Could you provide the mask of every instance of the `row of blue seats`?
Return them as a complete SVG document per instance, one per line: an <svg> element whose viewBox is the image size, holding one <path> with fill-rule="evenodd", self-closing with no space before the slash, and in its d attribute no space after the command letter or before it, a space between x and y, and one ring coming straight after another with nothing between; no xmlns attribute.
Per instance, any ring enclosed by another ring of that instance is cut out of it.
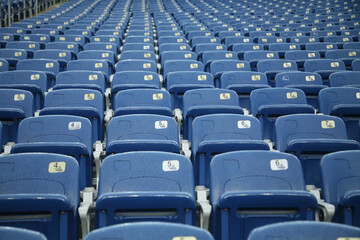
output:
<svg viewBox="0 0 360 240"><path fill-rule="evenodd" d="M210 201L212 208L210 229L216 239L246 239L253 229L271 223L299 220L315 220L315 212L318 204L314 195L306 190L300 161L293 155L284 153L264 151L235 151L215 156L210 165L211 176ZM95 208L95 227L100 228L121 223L149 220L182 223L195 226L196 216L196 206L195 189L191 162L185 157L178 154L159 152L130 152L108 156L101 166L98 195ZM2 168L0 178L2 193L0 197L2 217L2 224L39 230L50 239L56 239L64 233L66 239L77 239L77 230L79 199L79 170L77 162L73 157L55 154L29 153L25 154L13 154L1 157ZM359 172L359 151L344 151L325 155L321 161L321 167L324 186L324 200L335 207L333 221L353 226L359 226L357 195ZM15 215L19 211L22 215L35 216L25 221ZM36 192L31 186L37 184Z"/></svg>

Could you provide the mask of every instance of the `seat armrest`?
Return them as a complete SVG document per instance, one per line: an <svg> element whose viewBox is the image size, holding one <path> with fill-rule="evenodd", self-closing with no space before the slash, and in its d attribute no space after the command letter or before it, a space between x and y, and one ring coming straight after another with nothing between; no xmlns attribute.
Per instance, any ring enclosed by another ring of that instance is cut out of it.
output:
<svg viewBox="0 0 360 240"><path fill-rule="evenodd" d="M95 189L91 187L87 187L82 191L80 193L82 200L78 209L79 214L80 218L82 233L82 237L84 240L85 236L90 232L90 230L91 210L95 207L94 201L96 198L97 193L96 193Z"/></svg>
<svg viewBox="0 0 360 240"><path fill-rule="evenodd" d="M210 229L209 228L209 221L212 207L211 206L208 199L208 189L207 189L203 186L196 186L196 190L195 188L197 200L197 205L200 209L200 227L206 230Z"/></svg>

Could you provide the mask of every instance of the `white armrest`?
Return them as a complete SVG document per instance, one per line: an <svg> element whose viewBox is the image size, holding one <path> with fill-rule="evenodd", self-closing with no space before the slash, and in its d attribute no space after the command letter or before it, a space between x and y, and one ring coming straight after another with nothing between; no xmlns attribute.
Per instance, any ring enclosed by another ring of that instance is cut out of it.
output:
<svg viewBox="0 0 360 240"><path fill-rule="evenodd" d="M12 148L15 144L15 142L9 142L5 145L4 146L4 151L3 155L7 155L11 153L11 150Z"/></svg>
<svg viewBox="0 0 360 240"><path fill-rule="evenodd" d="M318 202L318 210L321 211L322 214L324 219L322 220L326 222L331 222L332 219L334 215L335 211L335 206L322 200L321 200L319 201ZM318 211L317 216L319 213ZM316 217L319 218L319 216Z"/></svg>
<svg viewBox="0 0 360 240"><path fill-rule="evenodd" d="M105 125L107 126L107 125L113 116L114 115L114 111L111 109L109 109L105 111L104 116Z"/></svg>
<svg viewBox="0 0 360 240"><path fill-rule="evenodd" d="M175 119L178 123L179 127L182 123L183 118L182 113L182 111L180 109L176 108L175 110L174 108L173 115Z"/></svg>
<svg viewBox="0 0 360 240"><path fill-rule="evenodd" d="M184 155L190 159L191 159L191 152L190 147L191 149L191 143L187 140L181 140L181 151L183 155Z"/></svg>
<svg viewBox="0 0 360 240"><path fill-rule="evenodd" d="M104 156L105 156L104 147L103 143L99 142L101 141L96 141L93 146L94 148L93 156L95 164L96 174L96 189L98 189L98 185L99 179L100 168L101 162Z"/></svg>
<svg viewBox="0 0 360 240"><path fill-rule="evenodd" d="M87 188L80 192L82 200L78 209L79 214L81 223L82 235L83 240L88 233L89 233L90 229L90 212L92 207L93 209L94 205L94 201L96 197L96 193L95 189L91 187L87 187Z"/></svg>
<svg viewBox="0 0 360 240"><path fill-rule="evenodd" d="M208 193L208 189L207 189L203 186L196 186L195 191L196 191L197 199L197 204L200 208L200 227L207 230L209 229L209 222L211 210L211 206L208 200L207 201Z"/></svg>

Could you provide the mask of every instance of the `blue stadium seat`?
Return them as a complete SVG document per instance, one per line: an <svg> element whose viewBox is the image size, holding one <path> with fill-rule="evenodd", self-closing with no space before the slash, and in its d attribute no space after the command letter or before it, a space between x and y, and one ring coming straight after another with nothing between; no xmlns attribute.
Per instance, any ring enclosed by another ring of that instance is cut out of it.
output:
<svg viewBox="0 0 360 240"><path fill-rule="evenodd" d="M103 73L99 71L76 70L71 70L73 71L69 71L61 72L57 75L55 87L54 85L53 90L73 88L81 88L98 90L100 92L104 94L106 86L106 81L105 77Z"/></svg>
<svg viewBox="0 0 360 240"><path fill-rule="evenodd" d="M210 72L214 77L214 83L215 87L220 87L220 79L222 74L228 71L250 71L251 69L250 65L248 62L239 60L214 60L210 65Z"/></svg>
<svg viewBox="0 0 360 240"><path fill-rule="evenodd" d="M327 36L324 38L324 42L333 43L337 44L338 46L338 48L342 49L344 44L344 43L353 42L353 39L351 37L345 36Z"/></svg>
<svg viewBox="0 0 360 240"><path fill-rule="evenodd" d="M360 71L340 71L338 72L337 72L330 74L329 79L329 83L330 87L341 87L345 86L352 87L360 87Z"/></svg>
<svg viewBox="0 0 360 240"><path fill-rule="evenodd" d="M306 50L317 51L320 53L321 57L325 57L325 55L326 51L338 49L338 48L337 44L332 43L320 42L322 43L315 42L317 43L310 43L306 44L305 48Z"/></svg>
<svg viewBox="0 0 360 240"><path fill-rule="evenodd" d="M131 114L157 114L172 117L171 98L170 93L166 91L157 89L130 89L128 90L123 90L118 92L115 97L115 102L113 103L114 115L117 116Z"/></svg>
<svg viewBox="0 0 360 240"><path fill-rule="evenodd" d="M353 60L358 59L360 59L360 50L346 49L343 49L339 50L331 50L326 52L325 54L325 58L328 59L338 59L343 61L345 65L347 70L352 70L352 66L351 65Z"/></svg>
<svg viewBox="0 0 360 240"><path fill-rule="evenodd" d="M165 62L163 71L163 75L166 79L167 74L172 72L185 71L194 71L203 72L204 68L204 66L201 62L193 60L169 60Z"/></svg>
<svg viewBox="0 0 360 240"><path fill-rule="evenodd" d="M113 74L115 71L115 64L117 61L117 56L112 51L100 50L84 50L86 51L82 51L77 54L77 57L79 60L84 59L96 59L103 60L107 61L110 69L110 73Z"/></svg>
<svg viewBox="0 0 360 240"><path fill-rule="evenodd" d="M309 72L314 72L319 74L322 78L325 85L329 85L328 79L330 74L334 72L346 70L346 66L342 60L334 59L316 59L314 60L306 60L304 64L304 71Z"/></svg>
<svg viewBox="0 0 360 240"><path fill-rule="evenodd" d="M133 151L159 151L180 153L179 135L177 123L172 117L152 114L134 114L132 115L127 115L115 117L111 119L107 129L107 146L106 151L108 155L115 153L119 153Z"/></svg>
<svg viewBox="0 0 360 240"><path fill-rule="evenodd" d="M269 139L273 142L275 141L275 137L274 126L276 120L279 116L292 114L305 113L315 113L315 109L311 106L307 104L305 93L302 90L293 88L265 88L252 91L250 95L251 109L252 115L257 117L261 123L263 135L264 139Z"/></svg>
<svg viewBox="0 0 360 240"><path fill-rule="evenodd" d="M5 48L5 47L7 43L7 42L11 42L14 41L14 36L11 34L4 33L0 33L0 46L1 48Z"/></svg>
<svg viewBox="0 0 360 240"><path fill-rule="evenodd" d="M195 211L196 204L195 199L193 172L192 165L189 159L184 156L179 154L160 152L140 152L118 154L106 157L100 168L99 188L98 197L96 203L96 227L99 228L107 226L126 222L143 221L157 221L183 223L190 225L195 225L196 218Z"/></svg>
<svg viewBox="0 0 360 240"><path fill-rule="evenodd" d="M266 75L262 73L250 71L230 71L222 74L220 80L220 88L225 89L233 90L238 93L239 99L239 103L242 108L245 108L250 111L250 94L253 90L263 88L269 88L269 87Z"/></svg>
<svg viewBox="0 0 360 240"><path fill-rule="evenodd" d="M307 60L316 59L320 59L321 57L320 53L316 51L308 50L293 50L285 52L285 59L289 60L293 60L297 63L299 70L303 70L305 61Z"/></svg>
<svg viewBox="0 0 360 240"><path fill-rule="evenodd" d="M260 60L257 65L257 71L265 73L268 79L268 82L270 86L275 86L275 75L281 72L293 71L297 71L298 67L295 61L291 60L279 59L268 59L266 60Z"/></svg>
<svg viewBox="0 0 360 240"><path fill-rule="evenodd" d="M304 221L296 221L294 222L288 222L272 224L267 226L260 227L253 230L250 234L248 240L257 240L278 239L297 240L301 239L314 240L335 240L343 238L351 238L360 236L360 228L351 227L341 224L330 223L326 222Z"/></svg>
<svg viewBox="0 0 360 240"><path fill-rule="evenodd" d="M87 186L91 186L92 176L92 129L90 121L83 117L64 115L48 115L50 116L29 117L21 121L19 125L17 139L16 143L11 150L11 153L40 152L56 153L73 156L78 161L80 168L80 188L83 189Z"/></svg>
<svg viewBox="0 0 360 240"><path fill-rule="evenodd" d="M71 57L75 59L77 54L79 53L80 49L79 44L78 44L75 42L50 42L46 44L45 49L46 49L65 50L70 51L73 56Z"/></svg>
<svg viewBox="0 0 360 240"><path fill-rule="evenodd" d="M359 50L360 48L360 43L358 42L350 42L348 43L344 43L343 48L344 49L354 49Z"/></svg>
<svg viewBox="0 0 360 240"><path fill-rule="evenodd" d="M210 43L214 44L215 43L220 44L220 38L211 36L195 36L190 39L190 45L192 48L196 48L196 45L199 44Z"/></svg>
<svg viewBox="0 0 360 240"><path fill-rule="evenodd" d="M305 93L308 104L312 106L316 109L320 109L319 108L318 94L321 89L328 87L324 85L322 79L320 75L316 73L295 71L293 72L288 72L278 73L275 78L275 86L280 87L295 88L300 89ZM305 51L307 50L302 50Z"/></svg>
<svg viewBox="0 0 360 240"><path fill-rule="evenodd" d="M33 116L34 112L34 99L32 94L28 91L16 89L0 89L0 118L2 122L3 126L2 131L2 141L4 145L8 142L15 142L17 138L18 125L22 119Z"/></svg>
<svg viewBox="0 0 360 240"><path fill-rule="evenodd" d="M0 58L4 59L8 62L9 66L10 69L12 70L16 68L16 65L19 60L26 59L28 58L28 56L27 52L23 49L0 49Z"/></svg>
<svg viewBox="0 0 360 240"><path fill-rule="evenodd" d="M354 140L349 140L347 135L345 123L338 117L314 114L293 114L295 115L280 116L275 123L276 139L275 148L282 152L288 152L296 155L302 163L306 184L321 187L320 159L324 154L338 151L360 149L360 144Z"/></svg>
<svg viewBox="0 0 360 240"><path fill-rule="evenodd" d="M126 60L150 60L155 62L156 64L156 56L154 52L150 51L146 51L142 50L143 51L138 50L136 51L126 51L121 53L119 61Z"/></svg>
<svg viewBox="0 0 360 240"><path fill-rule="evenodd" d="M163 69L164 67L165 62L169 60L197 60L197 56L194 52L190 51L166 51L161 54L160 59L161 68Z"/></svg>
<svg viewBox="0 0 360 240"><path fill-rule="evenodd" d="M118 55L120 51L118 46L114 43L102 42L89 42L91 43L87 43L84 47L84 50L94 50L109 51L113 52L116 56Z"/></svg>
<svg viewBox="0 0 360 240"><path fill-rule="evenodd" d="M154 45L154 41L153 37L149 36L129 36L125 39L125 43L147 43L153 45Z"/></svg>
<svg viewBox="0 0 360 240"><path fill-rule="evenodd" d="M318 37L310 36L298 36L296 37L291 37L290 42L293 43L300 44L302 50L308 49L306 47L307 44L312 43L316 43L320 42L320 41Z"/></svg>
<svg viewBox="0 0 360 240"><path fill-rule="evenodd" d="M209 73L193 71L185 71L183 72L172 72L168 74L165 80L165 87L167 91L171 94L171 105L173 109L177 108L182 109L183 107L183 94L187 91L192 89L203 88L214 88L213 76Z"/></svg>
<svg viewBox="0 0 360 240"><path fill-rule="evenodd" d="M246 51L244 54L244 60L249 62L252 71L256 71L257 70L256 68L258 61L265 59L279 59L279 57L278 53L274 51L264 50L260 50L255 51Z"/></svg>
<svg viewBox="0 0 360 240"><path fill-rule="evenodd" d="M260 122L255 118L251 116L247 116L236 114L210 114L195 118L192 125L192 161L194 164L195 179L196 185L200 185L208 187L210 186L209 166L214 155L226 152L241 150L269 150L269 145L263 141Z"/></svg>
<svg viewBox="0 0 360 240"><path fill-rule="evenodd" d="M239 102L238 97L235 91L231 90L223 89L193 89L185 92L183 99L183 133L184 139L192 140L192 122L196 117L208 114L224 113L228 113L243 114L243 109L239 106Z"/></svg>
<svg viewBox="0 0 360 240"><path fill-rule="evenodd" d="M81 35L60 35L55 37L55 42L75 42L79 45L79 49L80 51L83 50L84 46L87 42L88 40L85 36Z"/></svg>
<svg viewBox="0 0 360 240"><path fill-rule="evenodd" d="M359 182L360 176L359 161L360 151L343 151L325 155L321 160L321 169L323 184L323 195L325 202L332 204L335 208L335 213L332 219L332 222L341 223L358 227L360 226L359 204L359 188L360 190Z"/></svg>
<svg viewBox="0 0 360 240"><path fill-rule="evenodd" d="M0 72L0 89L6 88L19 89L30 91L34 97L35 110L39 110L43 107L44 97L47 90L47 81L46 74L40 71L18 70L14 71Z"/></svg>
<svg viewBox="0 0 360 240"><path fill-rule="evenodd" d="M59 90L48 92L45 97L45 101L44 108L40 110L40 115L71 115L80 116L88 118L92 125L92 142L94 143L98 140L102 141L104 133L104 98L102 94L96 90L84 89L62 89L64 90Z"/></svg>
<svg viewBox="0 0 360 240"><path fill-rule="evenodd" d="M36 34L35 30L32 31L30 30L18 27L6 27L5 29L3 26L0 30L0 34L12 34L14 38L15 41L19 41L21 35L29 34L31 33Z"/></svg>
<svg viewBox="0 0 360 240"><path fill-rule="evenodd" d="M50 59L24 59L26 60L22 60L18 61L16 68L18 70L30 70L41 71L45 73L47 77L47 88L54 86L56 77L60 70L60 66L58 61Z"/></svg>
<svg viewBox="0 0 360 240"><path fill-rule="evenodd" d="M159 54L161 57L162 53L163 53L167 51L189 51L191 50L189 45L185 43L165 43L160 46L159 47Z"/></svg>
<svg viewBox="0 0 360 240"><path fill-rule="evenodd" d="M210 201L213 207L212 232L216 239L239 239L246 240L248 235L254 228L273 223L288 221L303 220L314 220L317 203L315 196L305 190L305 184L300 161L293 155L270 151L237 151L218 155L213 158L210 167L211 184L210 189Z"/></svg>
<svg viewBox="0 0 360 240"><path fill-rule="evenodd" d="M58 61L60 66L60 71L66 71L67 67L67 63L72 60L76 60L76 56L73 52L66 50L50 49L46 49L44 50L39 50L34 53L34 59L50 59Z"/></svg>
<svg viewBox="0 0 360 240"><path fill-rule="evenodd" d="M47 240L47 238L43 234L36 231L29 230L22 228L9 227L3 226L4 227L0 227L0 234L4 239L23 240L21 239L36 240Z"/></svg>
<svg viewBox="0 0 360 240"><path fill-rule="evenodd" d="M128 60L123 60L118 62L115 67L116 72L127 71L147 71L155 73L157 73L157 66L155 62L151 60L134 59L130 59Z"/></svg>
<svg viewBox="0 0 360 240"><path fill-rule="evenodd" d="M195 49L195 53L199 56L198 57L202 55L203 52L208 51L225 51L227 50L227 46L223 44L215 43L203 43L201 44L197 44Z"/></svg>
<svg viewBox="0 0 360 240"><path fill-rule="evenodd" d="M140 222L138 223L124 224L113 226L106 227L99 229L93 231L86 236L85 240L105 240L111 238L120 238L124 240L129 240L133 239L142 240L174 239L183 238L192 238L204 240L214 240L210 233L200 228L182 224L159 222Z"/></svg>
<svg viewBox="0 0 360 240"><path fill-rule="evenodd" d="M158 38L158 45L161 46L162 44L171 43L187 43L187 41L185 37L181 36L162 36Z"/></svg>
<svg viewBox="0 0 360 240"><path fill-rule="evenodd" d="M38 42L40 46L40 49L44 49L46 44L49 42L50 42L50 37L48 35L42 34L29 34L27 35L21 35L20 37L20 41L29 41Z"/></svg>
<svg viewBox="0 0 360 240"><path fill-rule="evenodd" d="M88 59L83 59L79 60L75 60L68 62L67 71L78 70L95 71L99 71L103 73L106 79L107 84L109 80L109 76L111 75L111 67L106 60Z"/></svg>
<svg viewBox="0 0 360 240"><path fill-rule="evenodd" d="M240 43L232 45L232 47L228 49L231 50L235 52L237 52L238 56L240 60L243 60L244 53L247 51L259 51L264 50L264 46L260 44L250 43Z"/></svg>
<svg viewBox="0 0 360 240"><path fill-rule="evenodd" d="M277 52L280 58L284 58L286 52L289 51L301 50L301 48L299 44L289 43L273 43L269 45L269 50Z"/></svg>
<svg viewBox="0 0 360 240"><path fill-rule="evenodd" d="M207 72L209 72L210 68L210 64L215 60L227 60L231 59L234 60L238 60L237 54L235 52L231 51L204 51L199 60L200 61L205 65L204 70Z"/></svg>
<svg viewBox="0 0 360 240"><path fill-rule="evenodd" d="M121 40L119 37L106 35L97 35L90 38L90 42L96 42L111 43L116 44L119 49L122 45Z"/></svg>
<svg viewBox="0 0 360 240"><path fill-rule="evenodd" d="M333 87L321 90L319 94L320 110L321 113L328 115L338 116L338 117L342 118L346 125L348 137L357 141L360 141L360 127L359 123L360 117L360 89L353 87Z"/></svg>
<svg viewBox="0 0 360 240"><path fill-rule="evenodd" d="M1 161L0 176L1 193L0 198L0 210L2 217L1 225L5 226L26 228L30 230L39 231L49 239L77 239L78 219L77 209L79 206L80 197L79 190L79 165L73 157L56 154L32 153L24 154L12 154L0 157ZM5 233L1 232L3 238ZM25 237L21 239L31 239Z"/></svg>
<svg viewBox="0 0 360 240"><path fill-rule="evenodd" d="M146 43L125 43L122 48L122 52L129 51L139 50L152 51L153 53L154 49L154 46L150 44Z"/></svg>
<svg viewBox="0 0 360 240"><path fill-rule="evenodd" d="M23 49L26 51L29 58L33 58L34 52L40 49L40 45L38 42L30 41L15 41L13 42L9 42L6 44L6 48L9 49L14 49L18 50L19 49Z"/></svg>

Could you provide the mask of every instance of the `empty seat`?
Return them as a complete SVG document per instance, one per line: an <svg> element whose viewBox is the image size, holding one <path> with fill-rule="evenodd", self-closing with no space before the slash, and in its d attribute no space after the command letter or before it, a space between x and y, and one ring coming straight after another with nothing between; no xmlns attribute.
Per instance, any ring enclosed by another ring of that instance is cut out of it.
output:
<svg viewBox="0 0 360 240"><path fill-rule="evenodd" d="M194 52L190 51L166 51L161 54L160 59L161 68L163 69L164 67L165 62L169 60L197 60L197 56Z"/></svg>
<svg viewBox="0 0 360 240"><path fill-rule="evenodd" d="M173 118L167 116L147 114L133 114L131 115L127 115L115 117L111 119L107 129L107 147L106 151L108 155L115 153L119 153L133 151L160 151L180 153L179 135L177 123Z"/></svg>
<svg viewBox="0 0 360 240"><path fill-rule="evenodd" d="M320 112L324 114L337 116L343 119L346 125L349 138L360 142L360 127L359 123L360 117L360 89L353 87L331 87L320 91L319 96L320 108Z"/></svg>
<svg viewBox="0 0 360 240"><path fill-rule="evenodd" d="M61 36L56 36L55 41L56 42L76 42L79 46L79 50L83 50L84 45L86 44L88 40L85 36L79 35L59 35Z"/></svg>
<svg viewBox="0 0 360 240"><path fill-rule="evenodd" d="M115 68L116 72L127 71L149 71L155 73L157 73L157 66L155 62L151 60L135 59L127 59L129 60L124 60L120 61L117 63Z"/></svg>
<svg viewBox="0 0 360 240"><path fill-rule="evenodd" d="M40 49L40 44L36 42L32 41L16 41L12 42L8 42L6 45L6 48L9 49L24 49L27 53L29 58L33 58L34 52Z"/></svg>
<svg viewBox="0 0 360 240"><path fill-rule="evenodd" d="M360 176L359 161L360 151L343 151L324 155L321 161L321 169L323 184L323 195L325 202L332 204L335 208L335 212L331 222L337 222L358 227L360 226L359 203L359 188L360 190L359 182Z"/></svg>
<svg viewBox="0 0 360 240"><path fill-rule="evenodd" d="M5 144L8 142L15 142L17 138L18 125L22 119L33 116L34 112L34 100L33 96L30 91L15 89L0 89L0 119L3 125L2 130L2 143Z"/></svg>
<svg viewBox="0 0 360 240"><path fill-rule="evenodd" d="M314 60L306 60L304 64L304 71L309 72L314 72L319 74L322 78L325 85L329 85L328 79L330 74L337 71L342 71L346 70L346 68L344 62L340 60L336 59L316 59Z"/></svg>
<svg viewBox="0 0 360 240"><path fill-rule="evenodd" d="M340 87L344 86L353 87L360 87L360 71L340 71L338 72L337 72L330 74L329 79L329 83L330 87Z"/></svg>
<svg viewBox="0 0 360 240"><path fill-rule="evenodd" d="M156 64L156 56L154 52L148 51L143 51L137 50L139 51L126 51L121 53L119 61L126 60L132 60L136 59L141 60L150 60L155 62Z"/></svg>
<svg viewBox="0 0 360 240"><path fill-rule="evenodd" d="M78 54L80 50L80 45L75 42L49 42L51 43L47 43L45 49L51 49L62 50L66 50L71 52L73 56L71 57L74 58Z"/></svg>
<svg viewBox="0 0 360 240"><path fill-rule="evenodd" d="M200 185L209 187L210 183L209 168L212 159L214 155L221 153L240 150L269 150L268 144L263 141L260 122L255 118L251 116L245 116L237 114L210 114L208 115L200 116L194 119L192 127L192 157L194 165L195 179L196 185Z"/></svg>
<svg viewBox="0 0 360 240"><path fill-rule="evenodd" d="M31 92L34 97L35 110L38 110L42 108L45 94L47 90L47 79L45 73L39 71L21 70L14 71L0 72L0 88L9 88L26 90Z"/></svg>
<svg viewBox="0 0 360 240"><path fill-rule="evenodd" d="M236 53L231 51L204 51L202 55L200 60L201 60L205 67L205 71L209 72L210 64L215 60L226 60L230 59L237 60L238 58Z"/></svg>
<svg viewBox="0 0 360 240"><path fill-rule="evenodd" d="M4 33L0 33L0 46L1 48L5 48L5 47L7 43L7 42L11 42L14 41L14 36L12 34Z"/></svg>
<svg viewBox="0 0 360 240"><path fill-rule="evenodd" d="M183 133L184 139L192 140L192 123L195 118L202 115L220 113L230 113L243 114L243 109L239 106L239 102L238 97L235 91L231 90L223 89L193 89L185 92L183 100Z"/></svg>
<svg viewBox="0 0 360 240"><path fill-rule="evenodd" d="M154 46L150 44L146 43L125 43L122 48L122 52L129 51L139 50L152 51L153 53L154 49Z"/></svg>
<svg viewBox="0 0 360 240"><path fill-rule="evenodd" d="M1 236L5 239L22 240L22 239L35 240L46 240L46 238L43 234L36 231L29 230L22 228L13 227L9 227L3 226L4 227L0 227L0 232Z"/></svg>
<svg viewBox="0 0 360 240"><path fill-rule="evenodd" d="M248 51L259 51L264 50L264 46L260 44L250 43L237 43L239 44L235 44L230 48L228 49L237 52L239 59L241 59L242 61L245 52Z"/></svg>
<svg viewBox="0 0 360 240"><path fill-rule="evenodd" d="M108 63L108 62L104 60L90 59L82 59L80 60L75 60L68 62L67 70L71 70L69 71L76 70L82 70L95 71L99 71L103 73L108 83L109 78L111 73L111 67Z"/></svg>
<svg viewBox="0 0 360 240"><path fill-rule="evenodd" d="M268 59L266 60L260 60L257 65L257 71L265 73L268 79L268 82L270 86L275 86L275 77L277 73L291 71L297 71L298 67L295 61L291 60L277 59Z"/></svg>
<svg viewBox="0 0 360 240"><path fill-rule="evenodd" d="M331 50L326 52L325 54L325 58L330 59L337 59L342 60L345 64L347 70L351 70L352 69L351 65L353 60L358 59L360 59L360 50L343 49L341 50Z"/></svg>
<svg viewBox="0 0 360 240"><path fill-rule="evenodd" d="M214 88L213 76L209 73L194 71L184 71L180 72L176 71L177 72L172 72L168 73L165 79L165 87L167 91L171 94L171 105L173 109L177 108L182 109L183 107L183 94L188 90L200 88Z"/></svg>
<svg viewBox="0 0 360 240"><path fill-rule="evenodd" d="M23 60L20 60L17 64L16 69L19 70L32 70L41 71L45 73L47 77L47 88L54 86L56 77L60 70L60 66L58 61L50 59L27 59Z"/></svg>
<svg viewBox="0 0 360 240"><path fill-rule="evenodd" d="M106 85L106 81L105 77L103 73L99 71L81 70L71 70L73 71L67 70L69 71L61 72L59 73L56 78L56 83L54 87L53 86L53 90L73 88L81 88L98 90L99 92L104 93L105 91Z"/></svg>
<svg viewBox="0 0 360 240"><path fill-rule="evenodd" d="M273 143L275 140L274 123L279 116L292 114L303 113L315 113L315 109L311 106L307 104L306 97L303 91L299 89L291 88L266 88L262 89L253 90L250 95L251 109L251 113L258 118L261 124L263 131L263 137L266 139L270 139Z"/></svg>
<svg viewBox="0 0 360 240"><path fill-rule="evenodd" d="M305 48L306 50L317 51L320 53L321 57L325 57L325 55L326 51L330 50L334 50L339 48L338 47L337 44L331 43L321 42L323 43L310 43L306 44Z"/></svg>
<svg viewBox="0 0 360 240"><path fill-rule="evenodd" d="M324 38L324 42L333 43L337 44L339 49L343 48L344 43L352 42L354 40L350 37L346 36L327 36Z"/></svg>
<svg viewBox="0 0 360 240"><path fill-rule="evenodd" d="M210 233L200 228L183 224L172 223L158 222L140 222L138 223L124 224L102 228L93 231L86 236L85 240L105 240L111 238L120 238L124 240L129 240L133 239L142 240L175 239L182 238L192 238L204 240L214 240Z"/></svg>
<svg viewBox="0 0 360 240"><path fill-rule="evenodd" d="M277 52L273 51L268 51L263 50L259 51L259 50L257 51L246 51L244 54L244 60L249 62L249 63L251 67L252 71L256 71L256 68L258 61L265 59L279 59L279 56Z"/></svg>
<svg viewBox="0 0 360 240"><path fill-rule="evenodd" d="M297 64L299 69L303 69L304 65L304 63L306 60L315 59L320 59L321 57L320 53L316 51L308 50L293 50L285 52L285 59L289 60L293 60L296 61Z"/></svg>
<svg viewBox="0 0 360 240"><path fill-rule="evenodd" d="M330 223L326 222L304 221L296 221L294 222L288 222L272 224L267 226L260 227L253 230L249 236L248 240L264 240L273 238L274 239L279 239L296 240L300 239L317 240L335 240L343 238L351 238L360 236L360 228L351 227L341 224Z"/></svg>
<svg viewBox="0 0 360 240"><path fill-rule="evenodd" d="M60 66L60 71L66 71L67 69L67 63L72 60L76 60L76 55L71 52L67 50L49 49L43 49L45 50L40 50L35 52L34 55L34 59L52 59L58 61Z"/></svg>
<svg viewBox="0 0 360 240"><path fill-rule="evenodd" d="M210 201L213 207L213 212L212 233L216 239L247 239L248 235L254 228L272 223L299 220L314 220L317 203L315 196L305 190L305 184L300 162L294 155L268 151L237 151L233 152L220 154L214 157L210 165L211 186L210 187Z"/></svg>
<svg viewBox="0 0 360 240"><path fill-rule="evenodd" d="M115 43L99 42L90 42L92 43L88 43L84 46L84 50L97 50L110 51L114 53L116 55L118 55L120 51L119 52L119 48Z"/></svg>
<svg viewBox="0 0 360 240"><path fill-rule="evenodd" d="M153 45L154 45L154 41L153 37L147 36L129 36L125 39L125 43L147 43Z"/></svg>
<svg viewBox="0 0 360 240"><path fill-rule="evenodd" d="M97 35L92 37L91 36L90 42L94 42L111 43L116 44L116 45L118 49L119 50L121 46L121 41L119 37L107 35Z"/></svg>
<svg viewBox="0 0 360 240"><path fill-rule="evenodd" d="M92 142L98 141L98 140L102 141L104 132L104 97L99 91L87 89L62 89L64 90L59 90L48 92L45 97L45 101L44 108L40 110L40 115L71 115L80 116L88 118L92 125Z"/></svg>
<svg viewBox="0 0 360 240"><path fill-rule="evenodd" d="M354 49L359 50L360 48L360 43L358 42L350 42L348 43L344 43L343 48L344 49L352 49L356 50Z"/></svg>
<svg viewBox="0 0 360 240"><path fill-rule="evenodd" d="M163 71L163 75L166 79L167 74L172 72L185 71L196 71L203 72L204 70L204 66L201 62L193 60L169 60L165 62Z"/></svg>
<svg viewBox="0 0 360 240"><path fill-rule="evenodd" d="M269 45L269 50L277 52L280 58L284 58L285 55L287 51L290 51L301 50L301 48L299 44L289 43L273 43Z"/></svg>
<svg viewBox="0 0 360 240"><path fill-rule="evenodd" d="M159 221L183 223L191 225L194 225L196 220L195 209L196 204L195 199L193 172L191 162L184 156L179 154L160 152L141 152L137 152L118 154L106 157L100 168L99 189L98 198L96 202L96 228L122 223L138 221Z"/></svg>
<svg viewBox="0 0 360 240"><path fill-rule="evenodd" d="M168 116L172 117L171 98L169 92L163 90L155 89L131 89L127 90L123 90L118 92L115 97L115 102L113 103L114 115L117 116L131 114L156 114Z"/></svg>
<svg viewBox="0 0 360 240"><path fill-rule="evenodd" d="M0 180L0 188L1 192L0 201L0 210L2 217L1 225L25 228L31 230L38 231L45 235L48 239L77 239L78 218L77 209L79 206L79 165L73 157L56 154L32 153L25 154L12 154L1 157ZM7 233L0 231L3 237ZM31 239L25 236L20 239ZM10 237L9 239L19 239Z"/></svg>
<svg viewBox="0 0 360 240"><path fill-rule="evenodd" d="M263 88L269 88L269 87L266 75L262 73L250 71L230 71L222 74L220 80L220 88L225 89L234 90L238 95L239 99L239 103L242 108L245 108L250 111L250 94L253 90Z"/></svg>
<svg viewBox="0 0 360 240"><path fill-rule="evenodd" d="M302 50L307 49L306 46L309 43L315 43L320 42L319 38L318 37L310 36L298 36L294 37L291 37L290 42L293 43L300 44Z"/></svg>
<svg viewBox="0 0 360 240"><path fill-rule="evenodd" d="M27 53L24 49L0 49L0 58L4 59L8 62L10 70L11 69L15 69L16 67L16 65L19 60L26 59L28 58Z"/></svg>
<svg viewBox="0 0 360 240"><path fill-rule="evenodd" d="M182 36L162 36L158 38L158 45L161 46L162 44L169 43L187 43L187 40Z"/></svg>
<svg viewBox="0 0 360 240"><path fill-rule="evenodd" d="M11 153L40 152L57 153L73 156L78 161L80 168L80 188L83 189L87 186L91 186L92 174L92 129L90 121L83 117L64 115L48 115L50 116L29 117L21 121L18 130L18 135L16 143L11 150Z"/></svg>
<svg viewBox="0 0 360 240"><path fill-rule="evenodd" d="M319 108L318 94L321 89L328 87L324 85L321 77L319 74L310 72L303 72L296 71L292 72L288 72L278 73L275 78L275 86L280 87L295 88L300 89L305 93L308 104L312 106L316 109L320 109Z"/></svg>
<svg viewBox="0 0 360 240"><path fill-rule="evenodd" d="M306 184L321 187L320 159L324 154L338 151L360 149L360 144L354 140L349 140L347 135L345 123L338 117L314 114L295 114L293 115L282 116L277 119L275 124L276 138L275 146L279 151L292 153L296 155L302 163Z"/></svg>
<svg viewBox="0 0 360 240"><path fill-rule="evenodd" d="M227 49L226 45L218 43L201 43L196 45L195 52L198 56L198 57L202 55L203 52L208 51L226 51Z"/></svg>
<svg viewBox="0 0 360 240"><path fill-rule="evenodd" d="M220 87L220 79L222 74L228 71L250 71L251 69L250 65L249 63L245 61L235 60L214 60L210 65L210 70L209 68L210 73L214 76L214 83L215 87Z"/></svg>

